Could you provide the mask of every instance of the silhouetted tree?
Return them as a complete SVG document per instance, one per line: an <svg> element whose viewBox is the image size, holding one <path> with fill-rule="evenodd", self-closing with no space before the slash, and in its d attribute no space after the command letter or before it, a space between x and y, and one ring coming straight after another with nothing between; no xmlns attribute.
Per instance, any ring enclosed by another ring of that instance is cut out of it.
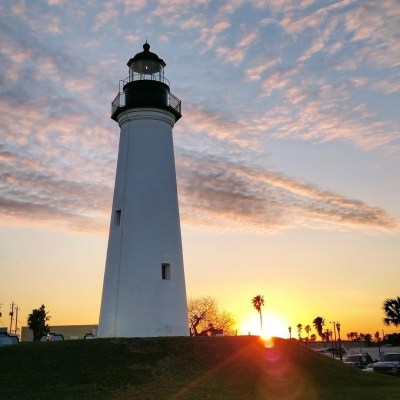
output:
<svg viewBox="0 0 400 400"><path fill-rule="evenodd" d="M41 337L50 333L50 327L45 323L51 318L45 310L45 306L43 303L39 309L34 309L28 316L27 323L29 328L33 333L33 341L40 341Z"/></svg>
<svg viewBox="0 0 400 400"><path fill-rule="evenodd" d="M254 297L253 296L252 302L253 306L257 311L259 313L261 329L262 331L262 312L261 310L264 305L264 298L262 295L258 295Z"/></svg>
<svg viewBox="0 0 400 400"><path fill-rule="evenodd" d="M389 344L393 346L400 346L400 333L392 333L394 334L389 334L385 335L384 342L385 343Z"/></svg>
<svg viewBox="0 0 400 400"><path fill-rule="evenodd" d="M306 327L304 328L307 334L307 338L309 341L311 329L310 325L306 325Z"/></svg>
<svg viewBox="0 0 400 400"><path fill-rule="evenodd" d="M316 342L317 336L316 334L312 334L310 338L311 343L312 342Z"/></svg>
<svg viewBox="0 0 400 400"><path fill-rule="evenodd" d="M219 310L216 300L211 297L199 297L201 298L189 299L188 308L189 331L191 336L214 336L219 334L230 335L234 334L235 321L231 313Z"/></svg>
<svg viewBox="0 0 400 400"><path fill-rule="evenodd" d="M323 332L323 336L325 340L325 342L327 342L332 339L332 331L328 329L327 328L325 332Z"/></svg>
<svg viewBox="0 0 400 400"><path fill-rule="evenodd" d="M371 343L372 339L372 335L368 333L364 335L364 341L365 341L367 345Z"/></svg>
<svg viewBox="0 0 400 400"><path fill-rule="evenodd" d="M384 323L389 326L392 325L396 326L396 327L400 325L400 297L390 299L386 299L383 305L383 309L385 313L386 317L383 320Z"/></svg>
<svg viewBox="0 0 400 400"><path fill-rule="evenodd" d="M317 332L321 339L322 340L324 340L323 333L323 328L325 324L325 322L324 318L320 317L316 317L313 321L313 325L315 328Z"/></svg>
<svg viewBox="0 0 400 400"><path fill-rule="evenodd" d="M297 326L298 336L299 340L303 340L302 339L301 335L303 327L301 323L300 322Z"/></svg>

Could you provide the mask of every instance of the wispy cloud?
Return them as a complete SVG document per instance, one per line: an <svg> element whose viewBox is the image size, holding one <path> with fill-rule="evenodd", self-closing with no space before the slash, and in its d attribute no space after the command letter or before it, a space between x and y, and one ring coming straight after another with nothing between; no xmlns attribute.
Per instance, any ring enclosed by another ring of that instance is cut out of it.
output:
<svg viewBox="0 0 400 400"><path fill-rule="evenodd" d="M182 219L185 223L219 230L222 225L226 231L240 229L262 233L302 225L309 227L343 229L349 228L370 231L377 230L392 231L398 226L396 220L381 209L322 189L314 185L293 179L277 171L264 171L234 163L228 160L181 149L177 149L177 166ZM92 173L101 166L93 159L93 165L82 167L81 176L89 175L91 179L78 180L71 178L76 174L62 175L59 167L52 168L51 163L47 172L39 160L29 162L8 151L1 151L0 162L4 171L9 171L0 175L0 207L5 223L42 225L88 231L106 232L111 204L112 191L111 180L107 182L97 181ZM113 167L112 163L107 166L110 176Z"/></svg>
<svg viewBox="0 0 400 400"><path fill-rule="evenodd" d="M218 47L216 50L217 55L219 56L221 60L228 63L232 63L234 65L239 65L243 60L251 44L258 39L259 36L257 30L251 29L250 31L243 33L236 44L232 47Z"/></svg>
<svg viewBox="0 0 400 400"><path fill-rule="evenodd" d="M255 81L260 80L263 73L267 70L271 68L275 67L280 64L281 60L282 59L276 58L278 59L267 60L265 61L261 64L257 66L248 68L244 71L246 78L250 81Z"/></svg>
<svg viewBox="0 0 400 400"><path fill-rule="evenodd" d="M310 227L350 228L364 230L382 230L389 231L394 229L399 225L394 218L381 209L366 204L361 201L346 198L338 194L321 189L314 185L293 179L275 171L261 171L227 161L190 152L179 152L180 187L183 219L189 223L210 225L219 230L241 229L262 232L302 225Z"/></svg>
<svg viewBox="0 0 400 400"><path fill-rule="evenodd" d="M117 9L115 4L112 2L107 2L103 11L99 12L96 16L96 19L95 23L92 27L93 31L97 31L112 20L114 20L118 17L119 13Z"/></svg>

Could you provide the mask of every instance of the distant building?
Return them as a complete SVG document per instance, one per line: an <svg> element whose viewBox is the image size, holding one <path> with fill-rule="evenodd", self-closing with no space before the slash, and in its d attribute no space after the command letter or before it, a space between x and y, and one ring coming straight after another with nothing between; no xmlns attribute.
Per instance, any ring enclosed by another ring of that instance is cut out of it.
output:
<svg viewBox="0 0 400 400"><path fill-rule="evenodd" d="M64 338L64 340L69 340L84 339L85 335L89 334L95 336L97 335L97 331L98 325L62 325L58 326L50 326L51 335L52 333L58 336L62 335ZM33 334L29 327L25 326L21 328L21 342L28 342L33 341Z"/></svg>

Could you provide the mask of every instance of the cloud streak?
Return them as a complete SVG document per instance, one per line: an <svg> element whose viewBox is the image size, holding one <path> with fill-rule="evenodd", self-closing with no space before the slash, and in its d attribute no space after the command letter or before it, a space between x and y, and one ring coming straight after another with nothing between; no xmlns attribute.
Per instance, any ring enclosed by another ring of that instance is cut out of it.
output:
<svg viewBox="0 0 400 400"><path fill-rule="evenodd" d="M178 148L177 155L177 164L181 212L184 223L220 230L223 225L225 230L244 230L262 233L297 226L324 228L393 231L397 226L397 220L379 208L370 206L361 201L346 198L338 194L321 189L314 185L293 179L275 171L263 171L234 163L228 160ZM3 171L12 171L0 174L0 209L6 223L40 225L84 231L104 233L108 227L108 220L111 207L112 187L110 180L104 183L86 179L81 181L69 179L58 171L52 172L51 165L48 173L37 167L39 162L20 160L18 156L8 151L0 151L0 165ZM90 175L91 168L81 170L81 176ZM93 170L100 167L93 159ZM115 165L108 165L109 174Z"/></svg>
<svg viewBox="0 0 400 400"><path fill-rule="evenodd" d="M308 183L296 180L275 171L261 171L213 157L207 157L191 152L179 152L180 185L183 221L196 224L200 222L206 226L212 225L216 229L233 229L265 232L297 226L325 228L348 228L362 230L372 230L393 231L398 225L397 221L382 209L368 205L361 201L347 198L336 193L330 192Z"/></svg>

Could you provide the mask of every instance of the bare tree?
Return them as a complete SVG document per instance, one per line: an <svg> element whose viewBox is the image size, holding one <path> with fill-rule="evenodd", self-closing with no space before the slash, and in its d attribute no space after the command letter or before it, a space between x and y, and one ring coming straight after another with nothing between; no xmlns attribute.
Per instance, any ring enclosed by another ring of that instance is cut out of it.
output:
<svg viewBox="0 0 400 400"><path fill-rule="evenodd" d="M188 306L188 317L190 336L213 336L221 334L226 335L230 335L234 334L235 321L232 314L226 311L219 310L216 300L208 296L204 296L206 297L194 298L189 299Z"/></svg>

